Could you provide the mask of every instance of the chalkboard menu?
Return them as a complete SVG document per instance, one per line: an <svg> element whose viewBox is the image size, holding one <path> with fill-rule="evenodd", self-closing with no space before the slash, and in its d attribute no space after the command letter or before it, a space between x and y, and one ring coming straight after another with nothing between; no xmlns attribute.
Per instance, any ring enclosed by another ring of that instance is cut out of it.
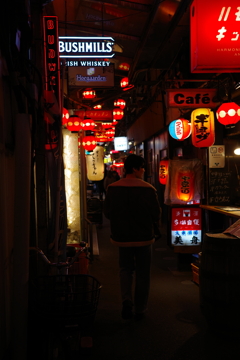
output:
<svg viewBox="0 0 240 360"><path fill-rule="evenodd" d="M208 205L229 205L234 203L233 194L233 189L234 191L232 172L228 171L224 169L209 169L209 184L208 201Z"/></svg>

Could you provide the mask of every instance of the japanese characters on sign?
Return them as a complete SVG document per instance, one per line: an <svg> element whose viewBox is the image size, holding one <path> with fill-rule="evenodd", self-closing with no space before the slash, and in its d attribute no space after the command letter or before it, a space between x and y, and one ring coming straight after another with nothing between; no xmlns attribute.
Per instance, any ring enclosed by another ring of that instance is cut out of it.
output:
<svg viewBox="0 0 240 360"><path fill-rule="evenodd" d="M214 0L210 1L206 0L194 0L194 1L191 7L191 71L196 73L201 72L205 73L210 72L240 72L239 62L240 54L240 30L239 26L240 22L240 10L239 1L235 0Z"/></svg>
<svg viewBox="0 0 240 360"><path fill-rule="evenodd" d="M195 110L194 110L191 115L192 133L192 144L196 147L208 147L213 145L215 140L215 131L214 114L210 109L204 108L200 108Z"/></svg>
<svg viewBox="0 0 240 360"><path fill-rule="evenodd" d="M193 246L201 244L202 234L201 208L189 208L183 207L181 208L172 208L172 214L171 237L171 244L175 246Z"/></svg>
<svg viewBox="0 0 240 360"><path fill-rule="evenodd" d="M92 152L91 154L86 156L87 174L87 176L88 180L93 181L99 181L103 179L104 175L104 148L100 146L97 146Z"/></svg>

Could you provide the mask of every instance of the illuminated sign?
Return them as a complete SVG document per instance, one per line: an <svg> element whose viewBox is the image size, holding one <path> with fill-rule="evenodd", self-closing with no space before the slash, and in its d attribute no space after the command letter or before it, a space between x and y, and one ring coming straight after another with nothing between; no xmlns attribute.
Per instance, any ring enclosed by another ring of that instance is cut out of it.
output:
<svg viewBox="0 0 240 360"><path fill-rule="evenodd" d="M101 110L83 110L75 111L75 115L79 116L82 119L84 119L84 117L90 118L95 121L99 121L103 122L104 121L108 121L112 122L113 118L112 110L103 110L99 109Z"/></svg>
<svg viewBox="0 0 240 360"><path fill-rule="evenodd" d="M217 94L217 89L169 89L171 90L167 90L167 99L168 105L169 107L186 108L206 107L208 108L215 107L216 105L216 101L215 103L214 98Z"/></svg>
<svg viewBox="0 0 240 360"><path fill-rule="evenodd" d="M56 16L44 16L43 19L44 43L44 64L45 72L44 70L45 80L44 89L48 91L53 91L60 106L61 101L60 94L60 68L58 48L58 21Z"/></svg>
<svg viewBox="0 0 240 360"><path fill-rule="evenodd" d="M240 68L239 64L240 58L240 32L239 28L240 16L240 12L239 1L235 0L228 0L227 2L224 0L194 0L191 7L191 73L211 73L216 72L220 73L227 72L240 72Z"/></svg>
<svg viewBox="0 0 240 360"><path fill-rule="evenodd" d="M127 137L115 137L114 140L114 149L120 151L124 151L128 150L129 146L128 144L128 140Z"/></svg>
<svg viewBox="0 0 240 360"><path fill-rule="evenodd" d="M68 70L68 80L69 86L86 87L110 87L114 86L114 64L110 64L109 66L105 67L70 67Z"/></svg>
<svg viewBox="0 0 240 360"><path fill-rule="evenodd" d="M202 233L201 214L201 208L189 208L183 207L181 208L172 208L172 214L171 237L171 244L175 246L195 246L201 244Z"/></svg>
<svg viewBox="0 0 240 360"><path fill-rule="evenodd" d="M59 48L60 58L70 58L74 59L81 58L88 58L88 59L92 58L96 59L101 58L112 58L115 54L113 53L114 39L111 37L79 37L63 36L59 36Z"/></svg>
<svg viewBox="0 0 240 360"><path fill-rule="evenodd" d="M60 62L62 66L63 64L68 67L87 67L85 66L92 67L106 67L110 66L111 62L110 61L100 60L68 60L63 63L62 61Z"/></svg>

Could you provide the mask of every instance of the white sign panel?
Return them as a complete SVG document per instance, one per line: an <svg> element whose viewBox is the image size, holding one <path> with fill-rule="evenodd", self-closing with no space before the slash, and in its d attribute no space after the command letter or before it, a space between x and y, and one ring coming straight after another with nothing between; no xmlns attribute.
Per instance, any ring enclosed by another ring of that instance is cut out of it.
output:
<svg viewBox="0 0 240 360"><path fill-rule="evenodd" d="M214 145L209 147L209 168L224 168L225 166L225 146L223 145Z"/></svg>
<svg viewBox="0 0 240 360"><path fill-rule="evenodd" d="M127 137L115 137L114 140L114 149L118 151L123 151L128 150L128 141Z"/></svg>

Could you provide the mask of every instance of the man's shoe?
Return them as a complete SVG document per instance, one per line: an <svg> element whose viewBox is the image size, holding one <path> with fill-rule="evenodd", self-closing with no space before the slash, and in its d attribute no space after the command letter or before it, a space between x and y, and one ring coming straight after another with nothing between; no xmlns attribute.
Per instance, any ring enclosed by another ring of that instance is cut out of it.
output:
<svg viewBox="0 0 240 360"><path fill-rule="evenodd" d="M124 301L123 304L122 308L122 312L121 314L123 319L127 320L128 319L132 318L133 314L132 309L132 305L130 301Z"/></svg>

